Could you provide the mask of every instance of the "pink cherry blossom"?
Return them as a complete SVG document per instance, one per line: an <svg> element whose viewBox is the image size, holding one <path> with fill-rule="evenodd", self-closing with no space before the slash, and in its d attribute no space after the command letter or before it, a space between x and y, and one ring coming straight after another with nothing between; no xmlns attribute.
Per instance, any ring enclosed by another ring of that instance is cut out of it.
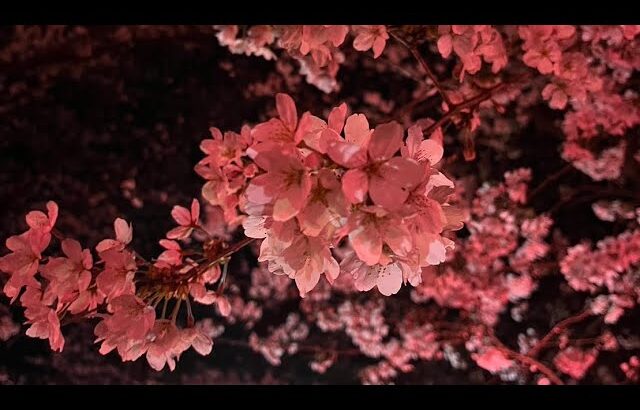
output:
<svg viewBox="0 0 640 410"><path fill-rule="evenodd" d="M561 351L553 360L556 367L562 372L577 380L584 378L588 370L595 362L597 355L597 351L586 351L578 348L570 347L565 350Z"/></svg>
<svg viewBox="0 0 640 410"><path fill-rule="evenodd" d="M389 296L398 292L403 284L403 265L399 263L390 263L384 266L380 264L369 266L356 257L355 253L351 253L341 261L340 267L344 272L353 276L355 280L356 288L361 291L368 291L376 286L382 295Z"/></svg>
<svg viewBox="0 0 640 410"><path fill-rule="evenodd" d="M112 299L111 302L112 313L104 318L95 328L96 342L102 342L100 350L100 353L104 355L117 348L120 355L123 359L130 358L129 350L133 348L136 343L142 343L153 326L155 319L155 310L151 307L147 305L140 299L133 295L122 295Z"/></svg>
<svg viewBox="0 0 640 410"><path fill-rule="evenodd" d="M359 51L365 51L372 49L374 54L374 58L378 58L382 53L385 47L386 42L389 38L389 36L384 25L363 25L359 26L354 26L353 31L357 33L353 43L354 48Z"/></svg>
<svg viewBox="0 0 640 410"><path fill-rule="evenodd" d="M92 279L91 269L93 265L93 259L89 249L83 250L79 242L71 239L66 239L62 241L61 248L66 257L50 258L48 262L41 270L43 276L50 282L45 293L45 299L49 295L57 297L60 303L66 303L76 298L78 292L86 291Z"/></svg>
<svg viewBox="0 0 640 410"><path fill-rule="evenodd" d="M246 191L247 200L251 203L257 205L273 204L273 218L277 221L286 221L296 216L302 209L306 203L311 189L311 178L300 158L294 153L286 153L274 147L269 150L258 152L254 159L258 166L267 172L253 178L249 184Z"/></svg>
<svg viewBox="0 0 640 410"><path fill-rule="evenodd" d="M205 356L211 353L213 347L213 343L210 337L199 327L191 327L182 330L181 337L197 352L201 355Z"/></svg>
<svg viewBox="0 0 640 410"><path fill-rule="evenodd" d="M347 202L341 190L341 185L334 173L326 169L322 169L318 172L318 176L313 178L312 187L309 195L309 199L306 205L297 216L301 232L305 235L314 237L323 234L331 238L334 231L342 225L342 221L348 213Z"/></svg>
<svg viewBox="0 0 640 410"><path fill-rule="evenodd" d="M167 365L172 372L175 369L176 361L183 352L188 349L192 341L184 338L184 337L177 327L170 320L157 320L148 335L148 341L145 346L146 354L146 358L150 366L155 370L160 371Z"/></svg>
<svg viewBox="0 0 640 410"><path fill-rule="evenodd" d="M397 122L391 122L377 127L372 134L369 146L344 142L331 144L328 152L333 160L350 169L343 177L342 185L344 194L351 203L358 203L364 201L367 191L375 204L379 205L389 210L394 210L402 206L408 195L408 191L419 183L422 177L422 171L417 162L410 159L393 156L401 148L403 135L402 127Z"/></svg>
<svg viewBox="0 0 640 410"><path fill-rule="evenodd" d="M43 339L48 339L51 349L55 351L62 351L65 343L64 338L60 330L60 323L56 311L43 303L42 296L42 292L34 287L28 286L20 300L25 309L25 316L28 322L31 326L26 332L27 336Z"/></svg>
<svg viewBox="0 0 640 410"><path fill-rule="evenodd" d="M100 253L112 249L118 250L122 250L132 241L133 233L132 224L128 224L124 219L120 218L116 218L114 222L114 228L116 236L115 240L110 239L106 239L100 242L96 247L96 251Z"/></svg>
<svg viewBox="0 0 640 410"><path fill-rule="evenodd" d="M135 286L133 280L137 267L133 254L128 251L118 251L113 249L103 252L100 256L105 263L104 269L96 278L96 283L99 291L106 295L108 302L121 295L133 294L135 290Z"/></svg>
<svg viewBox="0 0 640 410"><path fill-rule="evenodd" d="M193 231L194 227L197 226L200 214L200 205L197 199L193 199L190 210L180 206L176 206L172 209L171 214L175 222L177 222L179 226L170 230L167 234L167 239L185 239L189 237Z"/></svg>
<svg viewBox="0 0 640 410"><path fill-rule="evenodd" d="M57 220L59 211L58 206L54 201L50 201L46 203L47 211L47 215L40 211L31 211L26 215L26 219L27 223L31 229L44 233L50 232L53 228Z"/></svg>
<svg viewBox="0 0 640 410"><path fill-rule="evenodd" d="M281 93L276 94L276 106L279 117L257 125L251 130L251 135L255 144L266 143L289 144L297 144L303 137L303 129L298 129L298 115L295 103L289 95Z"/></svg>
<svg viewBox="0 0 640 410"><path fill-rule="evenodd" d="M422 130L419 125L414 125L408 129L408 136L406 140L405 145L401 147L401 152L403 157L412 159L422 163L427 163L432 166L436 165L442 158L444 152L441 139L436 136L438 132L441 134L439 127L429 139L424 139Z"/></svg>
<svg viewBox="0 0 640 410"><path fill-rule="evenodd" d="M157 258L156 266L162 267L163 266L178 266L182 264L182 254L180 245L178 242L171 240L163 239L159 241L161 246L165 249Z"/></svg>
<svg viewBox="0 0 640 410"><path fill-rule="evenodd" d="M9 237L6 241L6 247L12 252L0 258L0 270L9 273L10 277L4 285L3 292L12 299L12 303L17 298L21 290L25 286L32 286L38 288L39 286L34 276L38 270L42 252L47 248L50 240L50 234L44 233L32 229L20 235Z"/></svg>
<svg viewBox="0 0 640 410"><path fill-rule="evenodd" d="M560 61L561 55L561 51L558 45L553 41L537 41L532 43L531 48L523 55L523 61L528 65L537 69L541 74L549 74L554 70L554 65Z"/></svg>
<svg viewBox="0 0 640 410"><path fill-rule="evenodd" d="M412 250L413 246L410 233L406 225L402 223L402 220L393 214L389 214L379 208L371 207L366 207L354 212L349 217L346 227L348 230L349 239L358 258L369 266L373 266L383 261L388 261L388 255L383 253L383 244L385 244L397 255L405 256Z"/></svg>
<svg viewBox="0 0 640 410"><path fill-rule="evenodd" d="M496 348L491 347L486 349L481 353L473 353L472 356L473 360L476 361L479 366L492 373L496 373L508 369L514 365L514 362L504 355L501 351Z"/></svg>
<svg viewBox="0 0 640 410"><path fill-rule="evenodd" d="M331 59L331 47L337 47L342 44L350 27L343 25L303 25L302 32L300 51L302 55L306 55L310 53L315 63L322 67L328 64Z"/></svg>

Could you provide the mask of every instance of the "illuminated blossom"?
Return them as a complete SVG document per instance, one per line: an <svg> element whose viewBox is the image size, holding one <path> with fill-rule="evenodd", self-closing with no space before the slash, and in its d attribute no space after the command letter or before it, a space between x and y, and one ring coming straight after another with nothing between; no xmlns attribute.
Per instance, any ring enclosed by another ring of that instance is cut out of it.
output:
<svg viewBox="0 0 640 410"><path fill-rule="evenodd" d="M180 206L174 206L171 212L172 217L179 226L170 230L167 234L167 238L172 239L185 239L189 237L198 223L200 212L200 205L197 199L193 199L190 210Z"/></svg>
<svg viewBox="0 0 640 410"><path fill-rule="evenodd" d="M364 25L360 26L356 26L352 29L357 33L353 43L353 46L356 50L361 51L373 50L374 58L377 58L381 55L389 36L384 25Z"/></svg>

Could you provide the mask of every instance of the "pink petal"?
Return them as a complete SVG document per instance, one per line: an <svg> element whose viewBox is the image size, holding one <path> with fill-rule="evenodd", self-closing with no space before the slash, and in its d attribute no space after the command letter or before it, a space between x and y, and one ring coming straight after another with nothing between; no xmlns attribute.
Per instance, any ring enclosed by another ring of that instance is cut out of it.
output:
<svg viewBox="0 0 640 410"><path fill-rule="evenodd" d="M179 225L183 226L187 226L191 225L191 215L189 209L177 205L172 208L171 214L173 218Z"/></svg>
<svg viewBox="0 0 640 410"><path fill-rule="evenodd" d="M497 349L493 347L490 347L482 353L473 353L472 358L480 367L492 373L497 373L507 369L513 365L513 361L506 357L502 352Z"/></svg>
<svg viewBox="0 0 640 410"><path fill-rule="evenodd" d="M368 291L375 287L377 283L378 275L377 266L370 267L363 265L362 269L358 269L356 278L354 283L357 290L362 291Z"/></svg>
<svg viewBox="0 0 640 410"><path fill-rule="evenodd" d="M391 184L384 179L374 175L370 180L369 189L369 195L374 203L390 211L398 210L404 203L409 195L408 191L403 190L401 187Z"/></svg>
<svg viewBox="0 0 640 410"><path fill-rule="evenodd" d="M197 223L198 220L200 215L200 205L198 200L197 199L193 199L191 206L190 218L192 223Z"/></svg>
<svg viewBox="0 0 640 410"><path fill-rule="evenodd" d="M369 32L361 32L354 40L353 45L354 49L360 51L364 51L368 50L372 47L374 40L374 35Z"/></svg>
<svg viewBox="0 0 640 410"><path fill-rule="evenodd" d="M167 234L166 237L170 239L186 239L190 235L193 230L194 229L187 226L180 226L170 230Z"/></svg>
<svg viewBox="0 0 640 410"><path fill-rule="evenodd" d="M49 223L50 227L54 226L57 220L59 212L59 209L57 203L53 201L48 201L46 205L48 212Z"/></svg>
<svg viewBox="0 0 640 410"><path fill-rule="evenodd" d="M442 57L447 58L451 53L453 48L451 36L449 35L444 35L439 38L437 42L437 46L438 50L442 56Z"/></svg>
<svg viewBox="0 0 640 410"><path fill-rule="evenodd" d="M268 173L258 176L252 179L245 192L248 201L252 203L261 205L270 203L278 195L282 188L280 181L275 180L273 176Z"/></svg>
<svg viewBox="0 0 640 410"><path fill-rule="evenodd" d="M384 242L398 255L404 256L412 250L413 244L411 239L411 235L407 227L399 221L392 221L384 225L384 229L381 230Z"/></svg>
<svg viewBox="0 0 640 410"><path fill-rule="evenodd" d="M398 292L401 288L403 279L402 272L398 265L394 263L381 268L378 274L377 281L377 285L379 292L386 296L389 296Z"/></svg>
<svg viewBox="0 0 640 410"><path fill-rule="evenodd" d="M347 118L345 128L345 138L347 142L354 143L362 147L367 147L369 143L371 132L369 128L369 124L366 118L363 114L353 114Z"/></svg>
<svg viewBox="0 0 640 410"><path fill-rule="evenodd" d="M276 94L276 105L278 113L281 119L288 129L293 132L296 128L297 124L297 112L294 101L289 95L281 93Z"/></svg>
<svg viewBox="0 0 640 410"><path fill-rule="evenodd" d="M376 127L371 137L371 141L368 148L370 158L375 161L390 159L401 147L403 138L403 127L398 123L394 121L392 122L383 124Z"/></svg>
<svg viewBox="0 0 640 410"><path fill-rule="evenodd" d="M216 305L218 309L221 316L226 317L231 313L231 306L227 298L223 296L219 296L216 301Z"/></svg>
<svg viewBox="0 0 640 410"><path fill-rule="evenodd" d="M435 165L442 159L444 152L442 145L436 141L431 139L421 141L417 160L422 161L427 160L431 165Z"/></svg>
<svg viewBox="0 0 640 410"><path fill-rule="evenodd" d="M266 237L269 231L265 226L265 224L267 217L257 216L252 216L250 215L244 219L243 224L244 232L247 237L254 238L262 238Z"/></svg>
<svg viewBox="0 0 640 410"><path fill-rule="evenodd" d="M117 218L114 223L114 227L117 240L123 244L127 244L131 242L132 238L132 226L123 219Z"/></svg>
<svg viewBox="0 0 640 410"><path fill-rule="evenodd" d="M82 291L86 290L89 285L91 281L92 277L91 273L88 271L83 271L80 276L78 280L78 288L81 292Z"/></svg>
<svg viewBox="0 0 640 410"><path fill-rule="evenodd" d="M303 297L315 287L319 281L320 275L320 270L307 267L302 270L296 273L295 278L296 287L297 286L302 297Z"/></svg>
<svg viewBox="0 0 640 410"><path fill-rule="evenodd" d="M180 251L181 249L179 244L175 241L171 240L161 239L159 242L162 247L168 250L175 250Z"/></svg>
<svg viewBox="0 0 640 410"><path fill-rule="evenodd" d="M313 203L309 203L297 216L301 232L307 236L314 237L318 236L329 223L330 223L332 216L327 207L321 201L314 201Z"/></svg>
<svg viewBox="0 0 640 410"><path fill-rule="evenodd" d="M380 259L382 252L382 239L376 228L371 224L367 224L359 226L349 234L349 238L358 258L370 266L377 264Z"/></svg>
<svg viewBox="0 0 640 410"><path fill-rule="evenodd" d="M564 109L566 106L568 102L568 98L567 94L560 90L558 90L553 93L550 101L549 104L550 107L556 109Z"/></svg>
<svg viewBox="0 0 640 410"><path fill-rule="evenodd" d="M331 141L328 146L327 153L333 161L342 166L349 168L355 168L364 166L367 162L367 153L366 149L357 144L344 141Z"/></svg>
<svg viewBox="0 0 640 410"><path fill-rule="evenodd" d="M374 42L373 45L374 59L379 57L382 53L385 47L386 43L386 39L382 37L377 37Z"/></svg>
<svg viewBox="0 0 640 410"><path fill-rule="evenodd" d="M296 133L296 141L304 140L305 144L309 147L321 153L326 153L326 144L321 148L321 134L327 127L326 122L319 118L312 115L307 112L305 112L302 117ZM298 134L302 134L299 137Z"/></svg>
<svg viewBox="0 0 640 410"><path fill-rule="evenodd" d="M211 353L213 345L211 338L201 332L198 332L195 338L192 343L193 348L201 355L205 356Z"/></svg>
<svg viewBox="0 0 640 410"><path fill-rule="evenodd" d="M319 138L317 144L318 148L318 152L326 153L330 145L335 142L340 142L343 140L338 133L332 129L328 128L319 133Z"/></svg>
<svg viewBox="0 0 640 410"><path fill-rule="evenodd" d="M252 129L251 133L253 140L257 143L287 143L294 142L295 137L294 132L295 127L290 129L281 119L273 118L268 121L257 125Z"/></svg>
<svg viewBox="0 0 640 410"><path fill-rule="evenodd" d="M381 177L390 184L396 185L405 189L413 189L421 182L425 176L425 171L423 167L415 161L410 159L399 157L394 157L387 161L381 166L380 171Z"/></svg>
<svg viewBox="0 0 640 410"><path fill-rule="evenodd" d="M164 367L166 363L166 358L164 354L159 353L155 353L155 349L152 347L147 351L146 356L147 360L149 364L153 369L157 371L161 371Z"/></svg>
<svg viewBox="0 0 640 410"><path fill-rule="evenodd" d="M329 257L325 259L325 264L324 269L326 278L331 285L338 277L340 273L340 267L337 261L333 257Z"/></svg>
<svg viewBox="0 0 640 410"><path fill-rule="evenodd" d="M353 204L363 202L369 189L368 185L369 185L368 177L366 173L360 169L351 169L344 174L342 178L342 191L349 202Z"/></svg>
<svg viewBox="0 0 640 410"><path fill-rule="evenodd" d="M47 215L40 211L30 211L26 216L26 221L29 227L36 230L40 230L47 229L49 222Z"/></svg>
<svg viewBox="0 0 640 410"><path fill-rule="evenodd" d="M98 253L104 252L104 251L121 246L121 243L118 241L110 239L106 239L101 241L97 244L95 248Z"/></svg>
<svg viewBox="0 0 640 410"><path fill-rule="evenodd" d="M82 249L81 245L78 241L71 239L64 239L61 244L62 251L67 257L75 261L82 261Z"/></svg>
<svg viewBox="0 0 640 410"><path fill-rule="evenodd" d="M296 216L306 203L311 189L311 178L309 174L305 172L299 185L293 185L281 193L275 201L273 208L273 219L276 221L286 221Z"/></svg>
<svg viewBox="0 0 640 410"><path fill-rule="evenodd" d="M328 117L328 127L333 130L337 133L341 133L345 123L345 119L347 111L347 107L346 103L342 103L340 106L333 108Z"/></svg>
<svg viewBox="0 0 640 410"><path fill-rule="evenodd" d="M205 305L210 305L217 301L217 296L213 291L208 291L204 285L200 283L195 282L190 284L189 285L189 292L196 302Z"/></svg>
<svg viewBox="0 0 640 410"><path fill-rule="evenodd" d="M428 252L429 252L426 258L427 262L431 265L437 265L446 261L446 249L444 245L440 240L434 239L429 245Z"/></svg>

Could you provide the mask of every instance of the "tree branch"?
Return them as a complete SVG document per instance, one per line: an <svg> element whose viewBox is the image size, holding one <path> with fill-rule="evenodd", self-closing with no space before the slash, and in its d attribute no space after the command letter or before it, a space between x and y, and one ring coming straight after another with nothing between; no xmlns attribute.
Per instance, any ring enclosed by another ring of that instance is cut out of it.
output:
<svg viewBox="0 0 640 410"><path fill-rule="evenodd" d="M488 99L492 96L494 92L504 87L508 83L499 83L476 96L469 99L457 105L443 116L439 120L424 131L425 135L429 135L439 127L440 127L452 120L455 115L459 114L462 110L467 109L479 104L484 101Z"/></svg>
<svg viewBox="0 0 640 410"><path fill-rule="evenodd" d="M430 79L436 88L447 105L451 109L455 106L450 99L446 93L446 92L435 75L431 70L428 64L415 46L411 46L393 32L390 32L391 36L394 38L408 49L416 59L425 71L427 75Z"/></svg>
<svg viewBox="0 0 640 410"><path fill-rule="evenodd" d="M538 356L549 344L554 338L564 332L568 327L580 322L584 320L592 315L591 311L585 310L579 314L565 319L556 324L531 350L527 353L527 356L534 358Z"/></svg>
<svg viewBox="0 0 640 410"><path fill-rule="evenodd" d="M564 385L564 383L556 373L545 365L534 358L524 355L512 350L503 344L496 336L491 333L490 337L494 342L496 348L506 355L526 366L534 367L542 374L549 379L550 382L557 385Z"/></svg>

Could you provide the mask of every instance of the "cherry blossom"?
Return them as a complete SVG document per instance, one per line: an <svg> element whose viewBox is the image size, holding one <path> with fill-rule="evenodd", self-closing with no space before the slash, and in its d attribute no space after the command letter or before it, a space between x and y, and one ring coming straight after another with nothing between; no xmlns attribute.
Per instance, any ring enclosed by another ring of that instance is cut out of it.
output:
<svg viewBox="0 0 640 410"><path fill-rule="evenodd" d="M505 370L514 365L513 361L508 358L499 350L495 348L490 348L485 350L481 353L473 353L472 358L477 362L479 366L488 371L492 373L497 373Z"/></svg>
<svg viewBox="0 0 640 410"><path fill-rule="evenodd" d="M384 25L363 25L353 27L353 31L357 33L353 43L353 46L356 50L361 51L373 50L374 58L378 58L384 49L386 41L390 38Z"/></svg>
<svg viewBox="0 0 640 410"><path fill-rule="evenodd" d="M117 218L114 222L114 228L116 236L115 240L110 239L106 239L100 242L96 247L96 252L103 252L111 249L118 250L123 250L131 241L133 236L133 232L132 225L127 223L123 218Z"/></svg>
<svg viewBox="0 0 640 410"><path fill-rule="evenodd" d="M175 206L172 210L171 215L175 221L179 226L170 230L167 234L167 238L172 239L184 239L189 237L193 231L193 228L198 225L200 213L200 205L197 199L193 199L190 210L180 206Z"/></svg>
<svg viewBox="0 0 640 410"><path fill-rule="evenodd" d="M71 239L64 239L61 244L61 248L66 257L55 258L51 258L45 266L41 269L42 276L50 281L50 283L46 290L45 299L48 299L47 294L57 298L61 303L65 303L75 298L77 292L81 292L86 291L91 281L92 256L89 249L83 250L79 242Z"/></svg>

